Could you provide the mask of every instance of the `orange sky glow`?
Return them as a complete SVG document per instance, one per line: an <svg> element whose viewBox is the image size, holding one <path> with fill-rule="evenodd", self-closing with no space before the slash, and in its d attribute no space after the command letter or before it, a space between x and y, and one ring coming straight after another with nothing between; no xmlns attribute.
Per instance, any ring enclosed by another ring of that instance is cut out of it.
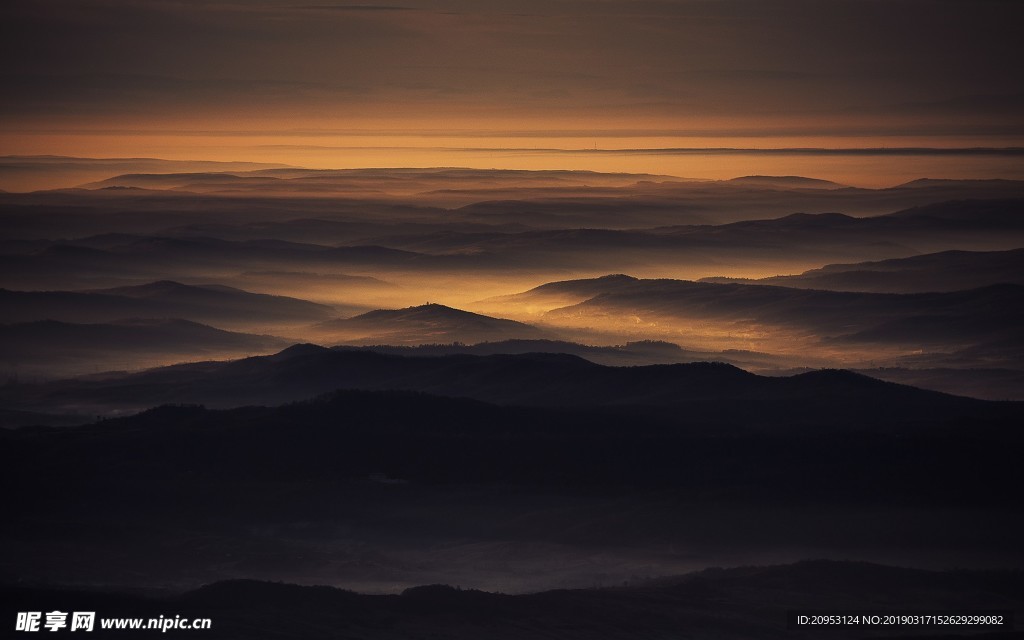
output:
<svg viewBox="0 0 1024 640"><path fill-rule="evenodd" d="M1024 90L1020 78L1019 3L838 0L830 3L678 0L564 0L518 3L416 0L398 5L259 0L244 4L222 2L93 0L40 3L12 0L0 7L0 76L7 88L0 98L0 155L51 155L271 162L318 168L444 166L644 172L696 178L725 178L752 173L799 173L864 186L880 186L919 176L1024 178L1019 154L756 155L643 152L637 150L718 148L765 149L1024 148Z"/></svg>

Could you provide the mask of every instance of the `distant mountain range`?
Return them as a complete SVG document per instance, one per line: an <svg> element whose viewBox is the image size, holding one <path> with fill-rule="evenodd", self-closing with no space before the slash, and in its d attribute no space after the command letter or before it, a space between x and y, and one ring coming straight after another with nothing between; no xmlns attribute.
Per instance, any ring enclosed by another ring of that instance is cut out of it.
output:
<svg viewBox="0 0 1024 640"><path fill-rule="evenodd" d="M434 231L370 236L364 242L448 259L453 268L455 255L480 269L546 267L550 269L625 270L647 273L695 272L706 276L709 269L778 272L796 265L821 264L841 259L858 260L914 256L923 252L957 249L980 251L1015 249L1024 245L1023 200L951 201L873 217L854 217L838 213L792 214L778 218L746 220L724 224L675 224L650 228L619 228L605 220L590 227L582 220L569 228L520 230L486 230L438 229ZM572 213L577 205L571 203L550 203L550 208ZM636 206L623 201L615 212L630 211Z"/></svg>
<svg viewBox="0 0 1024 640"><path fill-rule="evenodd" d="M635 317L646 323L660 322L671 329L674 321L684 327L696 320L715 320L722 327L788 327L838 343L896 343L918 345L946 344L952 349L1016 338L1024 318L1024 286L1013 284L993 285L965 291L901 294L831 291L745 284L643 279L616 274L600 278L550 283L523 293L487 301L481 306L513 305L526 309L549 308L543 319L554 324L569 322L576 324L596 323L607 317L620 323Z"/></svg>
<svg viewBox="0 0 1024 640"><path fill-rule="evenodd" d="M332 307L294 298L254 293L218 285L187 285L171 281L159 281L143 285L84 291L13 291L0 289L0 322L29 322L43 320L58 320L68 322L108 322L131 317L142 318L186 318L194 321L226 325L245 324L300 324L323 320L336 313Z"/></svg>
<svg viewBox="0 0 1024 640"><path fill-rule="evenodd" d="M1024 379L1023 181L922 180L885 189L863 189L797 176L753 176L711 182L652 175L450 169L313 170L300 168L0 157L0 183L92 174L75 188L0 195L0 513L2 603L47 612L71 602L32 585L105 585L88 603L171 615L213 609L214 637L507 638L542 635L576 638L692 637L737 640L821 635L784 629L786 611L796 606L1020 607L1020 584L1010 574L936 573L856 563L810 563L689 573L695 569L827 557L923 567L1024 567L1021 509L1024 404L1017 402ZM383 596L225 579L241 578L346 587ZM121 588L166 589L158 603L146 596L110 596Z"/></svg>
<svg viewBox="0 0 1024 640"><path fill-rule="evenodd" d="M365 199L357 194L326 196L264 195L259 189L212 195L159 191L136 193L93 191L3 195L0 216L8 237L0 246L0 285L10 289L86 289L117 284L128 274L134 279L222 282L287 293L302 284L299 276L280 289L265 286L251 273L331 273L380 278L399 285L412 273L506 277L514 273L553 279L562 274L593 275L623 271L655 277L668 273L691 278L803 271L827 263L893 259L947 250L1000 251L1024 247L1023 185L954 183L876 191L839 188L786 188L735 183L653 182L587 175L550 177L554 184L572 183L573 192L539 194L524 200L496 199L499 190L457 206L401 196ZM408 173L394 179L437 186L457 178L452 174ZM513 195L524 196L513 184L526 175L496 177ZM361 298L352 313L382 305ZM862 215L866 208L872 213L899 211L866 218L833 212L839 210ZM966 197L936 203L937 193ZM254 181L290 181L261 173ZM359 181L372 178L353 173L338 179ZM189 177L158 175L152 180L171 181ZM311 171L307 181L330 180ZM441 291L433 290L428 299L441 299ZM473 174L470 179L485 182L485 174ZM386 183L383 173L371 179ZM407 296L399 304L417 302Z"/></svg>
<svg viewBox="0 0 1024 640"><path fill-rule="evenodd" d="M639 180L673 180L670 176L561 170L496 170L461 168L312 169L284 167L280 168L262 168L245 171L213 171L193 173L141 173L117 175L98 182L81 185L82 189L101 189L115 187L176 190L219 193L239 189L249 192L313 192L386 194L391 196L415 194L438 189L449 189L454 183L464 189L479 187L490 189L513 188L571 188L589 185L628 186Z"/></svg>
<svg viewBox="0 0 1024 640"><path fill-rule="evenodd" d="M260 271L328 271L363 267L433 271L444 269L461 270L475 268L509 266L506 260L493 256L435 255L371 245L334 247L269 240L230 241L206 237L144 237L127 237L123 243L94 248L92 237L81 243L54 243L35 253L0 256L0 264L7 268L23 270L22 275L8 275L6 281L37 283L61 281L61 275L71 272L78 278L96 280L123 278L126 273L138 278L149 277L158 278L165 274L191 278L210 277L203 275Z"/></svg>

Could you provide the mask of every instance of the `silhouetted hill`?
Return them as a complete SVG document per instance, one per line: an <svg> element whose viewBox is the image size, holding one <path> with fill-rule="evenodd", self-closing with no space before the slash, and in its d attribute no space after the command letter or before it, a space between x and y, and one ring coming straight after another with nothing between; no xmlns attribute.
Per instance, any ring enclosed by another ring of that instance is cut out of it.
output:
<svg viewBox="0 0 1024 640"><path fill-rule="evenodd" d="M374 310L351 318L334 320L318 324L314 329L320 336L329 337L334 341L379 344L413 344L474 343L515 339L539 339L547 335L544 331L524 323L477 314L434 303L394 310Z"/></svg>
<svg viewBox="0 0 1024 640"><path fill-rule="evenodd" d="M250 179L235 174L219 172L203 173L131 174L124 174L93 183L81 185L83 189L133 188L152 189L178 188L186 190L193 184L197 186L209 183L226 188L234 184L243 183Z"/></svg>
<svg viewBox="0 0 1024 640"><path fill-rule="evenodd" d="M334 350L302 345L272 356L248 358L229 362L173 366L122 377L65 381L0 391L5 406L27 410L35 406L88 405L137 409L161 402L201 403L215 407L279 403L303 399L337 389L406 390L513 405L577 407L628 407L636 411L674 417L687 422L738 424L748 428L786 416L782 423L793 425L828 424L864 425L899 419L949 419L969 415L1000 415L1021 410L1017 405L997 405L906 387L847 372L815 372L789 377L761 377L719 362L635 367L604 367L570 355L554 354L424 357L403 357L366 351Z"/></svg>
<svg viewBox="0 0 1024 640"><path fill-rule="evenodd" d="M768 277L756 280L719 277L701 279L702 282L725 283L766 284L798 288L902 293L936 291L951 291L976 288L999 283L1024 284L1024 248L1015 250L986 252L950 251L880 261L849 264L832 264L797 275Z"/></svg>
<svg viewBox="0 0 1024 640"><path fill-rule="evenodd" d="M602 294L621 291L630 291L636 288L639 279L625 274L614 274L594 278L559 281L544 284L519 294L499 296L482 301L481 304L496 304L511 303L530 307L541 306L549 309L566 304L574 304Z"/></svg>
<svg viewBox="0 0 1024 640"><path fill-rule="evenodd" d="M967 228L985 225L995 227L1020 228L1024 223L1021 215L1022 199L966 199L940 202L914 207L883 216L890 223L901 224L914 219L919 220L942 221Z"/></svg>
<svg viewBox="0 0 1024 640"><path fill-rule="evenodd" d="M76 582L86 578L108 584L189 584L232 576L287 578L384 589L443 581L522 591L550 585L618 584L634 575L679 573L664 567L708 566L763 552L869 558L888 554L940 566L976 566L987 561L1020 562L1019 536L1024 529L1014 497L1021 480L1021 406L973 402L919 392L839 371L768 380L720 366L626 368L636 383L658 390L661 373L686 373L699 382L677 386L661 411L606 401L613 392L591 373L604 368L584 363L571 369L575 385L593 388L588 404L516 407L397 391L339 391L311 401L278 406L212 410L197 406L167 406L70 429L29 428L0 431L0 479L9 489L0 501L10 527L0 529L0 560L8 576ZM274 358L170 368L154 375L230 367L254 370L268 361L281 371L274 385L331 368L319 358L339 353L298 346ZM488 368L466 368L462 358L404 358L429 365L431 377L506 388L517 382ZM122 389L92 386L93 402L123 392L174 398L178 392L150 377L132 375ZM393 357L357 354L363 378L377 378ZM499 358L517 363L522 377L539 377L529 358ZM720 391L735 378L751 383L747 390ZM541 376L529 384L550 387L552 380ZM89 410L72 392L62 398ZM235 384L253 386L251 378L235 378ZM468 358L493 366L495 358ZM267 385L250 389L269 397ZM209 376L205 385L224 390Z"/></svg>
<svg viewBox="0 0 1024 640"><path fill-rule="evenodd" d="M600 294L624 290L629 290L635 286L639 279L623 274L614 274L591 279L569 280L545 284L530 290L528 293L561 295L567 293L588 297Z"/></svg>
<svg viewBox="0 0 1024 640"><path fill-rule="evenodd" d="M804 188L819 189L834 189L843 188L845 185L825 180L796 176L778 176L752 175L730 179L728 182L738 184L798 189Z"/></svg>
<svg viewBox="0 0 1024 640"><path fill-rule="evenodd" d="M180 161L149 158L82 158L62 156L33 155L29 156L0 156L0 181L9 190L13 188L19 191L45 189L64 188L129 172L172 173L178 171L247 171L264 168L280 168L288 165L272 163L197 161Z"/></svg>

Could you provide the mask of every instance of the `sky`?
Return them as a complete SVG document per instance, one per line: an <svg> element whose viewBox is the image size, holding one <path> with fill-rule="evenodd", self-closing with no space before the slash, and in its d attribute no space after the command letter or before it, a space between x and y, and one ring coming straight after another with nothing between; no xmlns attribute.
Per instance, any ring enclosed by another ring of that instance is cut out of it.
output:
<svg viewBox="0 0 1024 640"><path fill-rule="evenodd" d="M460 0L335 3L313 0L196 1L188 0L4 0L0 8L0 153L273 161L316 166L442 164L461 153L472 163L565 163L565 157L526 161L523 149L594 150L725 147L758 148L1024 147L1024 40L1019 37L1024 4L1015 0Z"/></svg>

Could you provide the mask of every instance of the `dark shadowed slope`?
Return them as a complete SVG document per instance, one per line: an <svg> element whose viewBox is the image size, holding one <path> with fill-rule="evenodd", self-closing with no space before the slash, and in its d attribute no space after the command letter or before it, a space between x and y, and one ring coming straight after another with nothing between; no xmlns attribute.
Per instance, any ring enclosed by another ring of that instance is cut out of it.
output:
<svg viewBox="0 0 1024 640"><path fill-rule="evenodd" d="M1024 401L1024 369L986 368L976 365L962 368L919 368L894 367L859 370L859 372L875 378L912 386L988 400L1001 400Z"/></svg>
<svg viewBox="0 0 1024 640"><path fill-rule="evenodd" d="M412 346L377 345L361 347L375 352L406 356L436 356L462 354L479 355L545 353L560 353L574 355L599 364L610 366L635 366L715 361L725 362L753 372L772 375L789 374L794 365L806 370L806 357L793 356L788 358L752 351L730 350L715 352L689 350L669 342L646 340L611 346L594 346L554 340L508 340L499 342L486 342L473 345L447 344ZM944 354L935 358L939 363L958 359L959 368L930 366L927 356L916 355L903 360L904 366L855 370L870 377L925 389L986 400L1024 401L1024 370L1009 368L992 368L988 361L1024 360L1020 347L990 345L990 350L1000 352L996 357L965 353L957 355ZM909 367L916 362L916 368Z"/></svg>
<svg viewBox="0 0 1024 640"><path fill-rule="evenodd" d="M267 353L286 347L289 341L269 336L231 332L180 319L131 319L101 324L70 323L51 320L0 325L0 364L8 374L56 377L118 369L141 369L176 362Z"/></svg>
<svg viewBox="0 0 1024 640"><path fill-rule="evenodd" d="M732 564L745 552L801 557L888 558L920 566L1014 566L1022 560L1018 541L1024 524L1014 499L1021 480L1019 415L964 414L939 401L943 414L901 416L893 403L862 395L861 404L876 405L874 416L862 411L858 423L846 422L850 406L834 403L835 394L821 393L821 422L808 425L795 400L770 405L733 397L747 408L702 425L699 407L683 403L656 417L632 408L501 407L472 400L410 393L345 391L297 404L216 411L193 406L169 406L71 429L31 428L0 432L0 479L9 489L0 499L8 526L0 529L0 565L10 577L113 584L193 584L233 576L299 580L315 584L372 585L381 590L439 581L524 591L541 584L619 584L632 576L677 574L684 567Z"/></svg>
<svg viewBox="0 0 1024 640"><path fill-rule="evenodd" d="M377 310L346 319L338 319L318 324L313 330L314 335L337 342L369 344L446 344L455 342L473 344L482 342L518 339L541 339L547 336L545 332L527 324L510 320L490 317L453 308L444 305L428 303L424 305L394 310Z"/></svg>
<svg viewBox="0 0 1024 640"><path fill-rule="evenodd" d="M639 341L610 346L595 346L548 339L512 339L474 344L444 344L409 346L375 345L361 347L380 353L410 356L440 356L461 354L480 355L545 353L574 355L598 364L613 366L635 366L657 364L672 364L699 361L720 361L737 364L725 355L696 352L685 350L673 343L658 341ZM732 357L739 361L744 355L755 360L758 356L770 358L764 354L750 354L733 353Z"/></svg>
<svg viewBox="0 0 1024 640"><path fill-rule="evenodd" d="M765 284L798 288L899 293L962 290L1003 283L1024 284L1024 248L1005 251L979 252L961 251L948 251L904 258L848 264L832 264L797 275L777 276L754 280L722 277L704 278L703 282L728 283Z"/></svg>

